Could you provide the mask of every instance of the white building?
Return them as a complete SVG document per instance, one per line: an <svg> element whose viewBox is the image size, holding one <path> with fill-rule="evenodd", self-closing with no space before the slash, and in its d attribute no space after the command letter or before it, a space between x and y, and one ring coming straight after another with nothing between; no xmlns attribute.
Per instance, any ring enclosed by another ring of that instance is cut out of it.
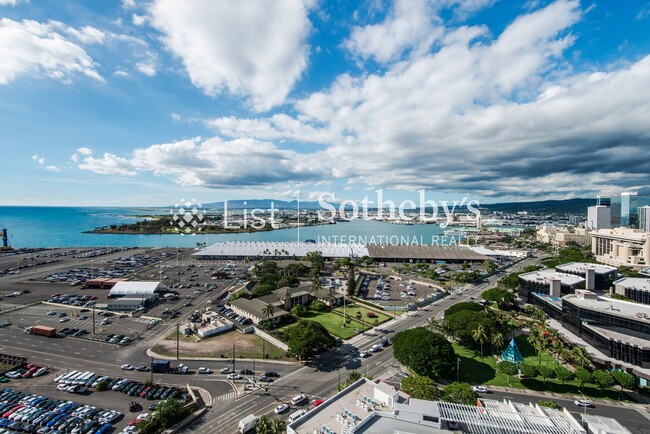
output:
<svg viewBox="0 0 650 434"><path fill-rule="evenodd" d="M602 229L591 232L592 242L592 252L596 256L596 260L603 263L617 267L624 266L628 266L638 270L647 267L650 263L650 233L628 228L616 228L612 229Z"/></svg>
<svg viewBox="0 0 650 434"><path fill-rule="evenodd" d="M638 207L638 213L639 229L645 232L650 232L650 206L644 206L642 207Z"/></svg>
<svg viewBox="0 0 650 434"><path fill-rule="evenodd" d="M579 434L603 432L597 429L605 426L616 429L607 432L618 434L630 433L615 420L606 418L589 419L587 429L567 410L556 410L533 404L519 404L507 400L501 401L482 399L477 400L477 405L467 405L438 401L430 401L411 398L382 382L378 383L362 378L316 407L300 418L287 425L287 433L292 434L357 434L394 433L428 434L460 432L488 434L515 433L556 434Z"/></svg>
<svg viewBox="0 0 650 434"><path fill-rule="evenodd" d="M544 224L537 229L536 236L537 241L551 244L555 246L563 246L570 242L574 242L581 245L589 245L591 241L589 230L585 228L578 227L555 226Z"/></svg>
<svg viewBox="0 0 650 434"><path fill-rule="evenodd" d="M609 206L597 205L588 208L586 227L588 230L611 229L611 209Z"/></svg>

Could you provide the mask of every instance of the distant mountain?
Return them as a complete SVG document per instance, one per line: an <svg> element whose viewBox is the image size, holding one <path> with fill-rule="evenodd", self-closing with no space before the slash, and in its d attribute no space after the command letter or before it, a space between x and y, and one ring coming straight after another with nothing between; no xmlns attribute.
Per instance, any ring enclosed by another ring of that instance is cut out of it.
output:
<svg viewBox="0 0 650 434"><path fill-rule="evenodd" d="M498 211L509 213L515 213L521 211L527 211L533 213L585 214L588 206L592 206L596 204L596 199L576 198L578 199L536 201L520 202L510 202L491 204L481 204L481 210ZM295 210L299 207L297 200L288 201L273 199L252 199L250 200L228 200L228 210L253 209L270 209L272 202L275 209L284 210ZM300 209L308 210L322 209L317 201L300 201ZM223 210L224 206L224 201L202 204L202 208L216 210ZM338 204L330 203L333 205L338 209ZM346 209L351 210L350 205Z"/></svg>
<svg viewBox="0 0 650 434"><path fill-rule="evenodd" d="M492 211L500 211L508 213L512 213L522 211L526 211L534 213L586 214L587 207L596 205L596 198L587 199L583 198L577 198L575 199L538 201L524 202L514 202L490 204L481 205L481 209L486 209Z"/></svg>
<svg viewBox="0 0 650 434"><path fill-rule="evenodd" d="M273 199L253 199L249 200L227 200L227 206L229 210L246 209L250 210L255 209L270 209L272 204L275 209L290 210L296 210L298 207L298 200L288 201ZM319 209L321 208L318 202L304 201L299 202L300 209ZM219 202L201 204L204 209L223 210L224 208L224 201Z"/></svg>

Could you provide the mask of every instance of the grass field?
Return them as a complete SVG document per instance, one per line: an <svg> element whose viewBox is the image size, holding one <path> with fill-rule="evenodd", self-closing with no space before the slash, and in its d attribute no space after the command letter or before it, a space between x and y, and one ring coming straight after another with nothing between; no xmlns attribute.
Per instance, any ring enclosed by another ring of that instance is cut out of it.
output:
<svg viewBox="0 0 650 434"><path fill-rule="evenodd" d="M454 343L453 347L460 360L460 380L475 385L490 385L552 392L557 393L577 395L583 394L590 397L603 398L615 400L629 400L626 395L621 395L617 388L613 388L601 390L595 385L584 385L581 389L579 382L575 380L562 384L558 379L547 379L545 385L540 376L534 379L522 379L512 376L508 376L496 371L496 360L494 356L485 352L485 357L481 358L480 354L472 350ZM520 335L515 339L524 359L524 363L537 366L539 362L533 348L528 342L525 335ZM542 353L542 364L554 368L558 365L556 360L548 353Z"/></svg>
<svg viewBox="0 0 650 434"><path fill-rule="evenodd" d="M377 320L376 324L380 324L389 320L390 316L373 310L357 304L352 303L347 305L345 311L351 317L352 321L347 327L343 327L344 322L343 311L343 307L339 307L327 312L320 312L310 311L300 319L306 319L320 323L329 333L342 339L347 339L356 335L375 326L375 320ZM367 318L367 311L373 311L377 316L377 318ZM357 311L361 313L363 321L356 320L356 315Z"/></svg>

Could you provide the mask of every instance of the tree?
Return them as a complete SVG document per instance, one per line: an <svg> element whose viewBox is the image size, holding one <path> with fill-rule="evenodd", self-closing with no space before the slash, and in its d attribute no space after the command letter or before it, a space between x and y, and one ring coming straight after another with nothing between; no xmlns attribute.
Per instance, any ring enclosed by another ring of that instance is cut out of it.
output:
<svg viewBox="0 0 650 434"><path fill-rule="evenodd" d="M435 382L431 378L415 374L404 378L401 382L401 389L413 398L427 400L435 400L440 398L441 394Z"/></svg>
<svg viewBox="0 0 650 434"><path fill-rule="evenodd" d="M324 269L325 259L320 251L313 251L307 253L304 259L308 261L312 264L312 269L316 269L318 271L318 275Z"/></svg>
<svg viewBox="0 0 650 434"><path fill-rule="evenodd" d="M484 291L480 296L485 300L493 303L497 303L499 307L506 305L512 304L516 299L515 294L508 290L497 287Z"/></svg>
<svg viewBox="0 0 650 434"><path fill-rule="evenodd" d="M622 371L612 371L612 375L617 383L619 384L622 393L623 388L631 390L635 388L636 384L636 381L634 376L626 372Z"/></svg>
<svg viewBox="0 0 650 434"><path fill-rule="evenodd" d="M256 285L252 292L253 296L258 297L271 294L275 289L275 285L268 283L264 283L266 284L260 284Z"/></svg>
<svg viewBox="0 0 650 434"><path fill-rule="evenodd" d="M289 353L301 359L309 357L335 345L335 340L322 325L313 321L301 320L296 324L288 329L285 335L287 343L289 347Z"/></svg>
<svg viewBox="0 0 650 434"><path fill-rule="evenodd" d="M537 376L538 372L537 368L533 365L525 364L521 363L518 367L519 370L524 377L529 378L533 378Z"/></svg>
<svg viewBox="0 0 650 434"><path fill-rule="evenodd" d="M303 305L299 304L297 304L291 309L291 313L296 316L298 317L302 317L306 315L307 311L307 310Z"/></svg>
<svg viewBox="0 0 650 434"><path fill-rule="evenodd" d="M556 401L550 400L548 401L539 401L537 405L557 410L561 410L562 408Z"/></svg>
<svg viewBox="0 0 650 434"><path fill-rule="evenodd" d="M325 310L326 310L327 306L325 303L319 300L314 300L310 305L310 309L314 311L321 312Z"/></svg>
<svg viewBox="0 0 650 434"><path fill-rule="evenodd" d="M352 370L348 375L342 384L340 384L338 390L340 391L346 388L360 379L361 379L361 374L355 370Z"/></svg>
<svg viewBox="0 0 650 434"><path fill-rule="evenodd" d="M590 356L586 348L582 346L578 345L576 345L572 350L577 358L581 365L581 368L584 368L585 363L590 364Z"/></svg>
<svg viewBox="0 0 650 434"><path fill-rule="evenodd" d="M446 378L453 372L456 356L452 346L443 335L431 331L421 327L398 332L393 339L393 348L394 356L399 362L408 367L416 374L433 378Z"/></svg>
<svg viewBox="0 0 650 434"><path fill-rule="evenodd" d="M260 278L267 275L278 275L279 271L279 267L275 261L264 260L254 265L253 271L256 276Z"/></svg>
<svg viewBox="0 0 650 434"><path fill-rule="evenodd" d="M262 314L265 320L267 320L273 316L275 312L275 306L271 304L267 304L262 310Z"/></svg>
<svg viewBox="0 0 650 434"><path fill-rule="evenodd" d="M592 373L587 370L583 368L580 368L575 371L575 377L580 383L580 385L581 389L584 385L584 384L593 383L594 379Z"/></svg>
<svg viewBox="0 0 650 434"><path fill-rule="evenodd" d="M297 277L289 275L287 276L282 276L277 282L275 286L278 288L289 287L295 287L299 285L300 281Z"/></svg>
<svg viewBox="0 0 650 434"><path fill-rule="evenodd" d="M155 417L163 428L168 428L178 421L184 419L186 412L184 408L184 402L177 399L167 399L160 402L155 411Z"/></svg>
<svg viewBox="0 0 650 434"><path fill-rule="evenodd" d="M571 381L574 377L574 373L569 370L563 366L559 366L555 368L555 374L558 379L561 380L562 384L564 384L566 380L567 381Z"/></svg>
<svg viewBox="0 0 650 434"><path fill-rule="evenodd" d="M593 373L594 380L599 386L601 390L610 387L614 384L614 379L611 374L607 371L602 370L598 370Z"/></svg>
<svg viewBox="0 0 650 434"><path fill-rule="evenodd" d="M258 434L272 434L272 429L271 424L267 418L265 417L267 416L261 416L257 425L255 429L255 433Z"/></svg>
<svg viewBox="0 0 650 434"><path fill-rule="evenodd" d="M285 274L289 276L296 277L305 276L309 273L309 268L302 263L296 262L297 263L292 263L286 266L284 269Z"/></svg>
<svg viewBox="0 0 650 434"><path fill-rule="evenodd" d="M443 400L446 401L461 404L471 405L475 405L477 401L478 395L473 390L471 385L467 383L463 383L453 382L445 387L443 390Z"/></svg>
<svg viewBox="0 0 650 434"><path fill-rule="evenodd" d="M537 368L539 375L543 378L544 384L546 384L546 380L555 376L555 371L547 366L543 365L542 365Z"/></svg>
<svg viewBox="0 0 650 434"><path fill-rule="evenodd" d="M481 351L481 358L483 358L483 344L488 338L488 336L483 325L479 324L472 334L472 336L475 341L480 343Z"/></svg>
<svg viewBox="0 0 650 434"><path fill-rule="evenodd" d="M275 417L271 422L272 434L282 434L286 432L286 422L280 417Z"/></svg>
<svg viewBox="0 0 650 434"><path fill-rule="evenodd" d="M509 383L509 377L512 375L516 375L518 371L518 370L517 366L513 363L509 361L502 361L498 363L497 367L499 371L507 375L507 380Z"/></svg>
<svg viewBox="0 0 650 434"><path fill-rule="evenodd" d="M492 335L491 340L492 345L496 348L495 349L496 354L498 354L501 347L503 347L504 343L504 338L502 333L498 332L497 332Z"/></svg>

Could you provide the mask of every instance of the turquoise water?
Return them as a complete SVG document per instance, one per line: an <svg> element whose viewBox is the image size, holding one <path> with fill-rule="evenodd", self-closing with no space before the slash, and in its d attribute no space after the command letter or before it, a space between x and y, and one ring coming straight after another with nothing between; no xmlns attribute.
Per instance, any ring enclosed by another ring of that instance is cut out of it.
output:
<svg viewBox="0 0 650 434"><path fill-rule="evenodd" d="M198 243L212 243L226 241L303 241L311 239L321 242L350 242L406 244L446 244L453 243L450 238L441 236L443 231L438 225L396 225L382 222L357 220L329 225L314 226L297 229L288 229L251 233L198 235L194 236L168 235L92 234L82 233L95 228L114 224L131 223L136 221L135 215L156 214L166 214L169 210L148 210L127 208L55 207L0 207L0 228L7 228L9 232L9 241L14 248L31 247L103 247L107 246L170 247L196 247Z"/></svg>

